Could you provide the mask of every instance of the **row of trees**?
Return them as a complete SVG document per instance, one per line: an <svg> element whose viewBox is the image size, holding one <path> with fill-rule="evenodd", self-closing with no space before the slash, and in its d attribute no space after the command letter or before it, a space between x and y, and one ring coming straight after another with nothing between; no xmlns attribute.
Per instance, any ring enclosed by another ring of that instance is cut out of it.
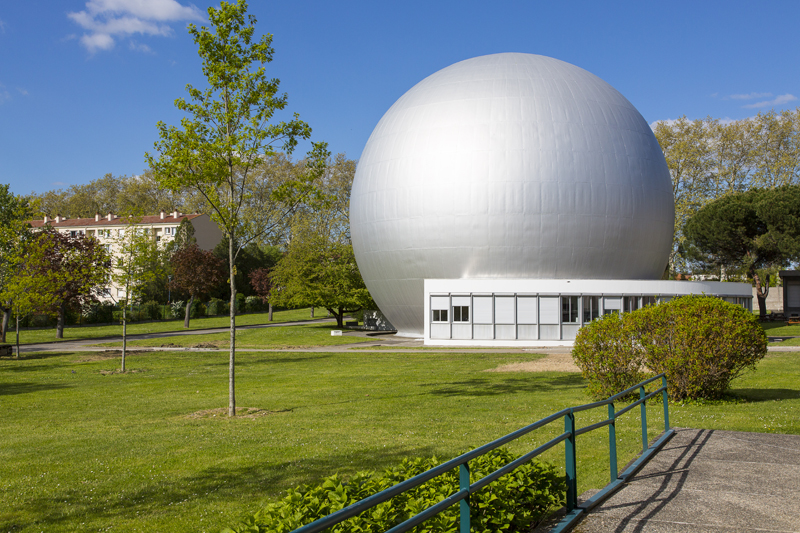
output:
<svg viewBox="0 0 800 533"><path fill-rule="evenodd" d="M702 266L694 263L683 245L685 240L684 227L689 218L703 206L714 200L735 192L742 192L755 188L771 189L780 186L800 183L800 108L790 111L760 113L752 118L736 121L723 121L711 118L691 120L683 117L675 121L658 123L654 130L668 164L672 178L676 215L673 247L670 257L671 272L689 272Z"/></svg>

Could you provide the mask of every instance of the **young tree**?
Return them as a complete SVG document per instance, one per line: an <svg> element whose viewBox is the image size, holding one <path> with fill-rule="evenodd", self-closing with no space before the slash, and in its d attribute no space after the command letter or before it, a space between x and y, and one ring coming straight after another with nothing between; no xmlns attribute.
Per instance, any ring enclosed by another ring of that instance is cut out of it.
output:
<svg viewBox="0 0 800 533"><path fill-rule="evenodd" d="M48 293L52 304L47 311L57 316L56 338L63 338L66 310L71 305L78 306L95 300L98 293L106 287L109 274L110 261L105 249L97 240L80 235L75 238L47 226L43 230L35 234L33 248L39 252L35 255L30 254L26 261L26 268L34 278L42 280L41 286L37 290Z"/></svg>
<svg viewBox="0 0 800 533"><path fill-rule="evenodd" d="M344 316L362 309L375 307L358 269L351 244L328 240L308 226L306 230L297 232L289 245L288 250L270 276L275 287L271 291L271 300L278 305L289 307L313 306L324 307L336 318L338 327L342 327Z"/></svg>
<svg viewBox="0 0 800 533"><path fill-rule="evenodd" d="M247 2L239 0L234 4L222 2L218 9L208 8L211 29L189 25L188 30L197 45L208 87L203 90L187 85L191 102L181 98L175 101L178 109L187 113L179 128L158 123L160 140L154 145L158 156L145 155L156 181L169 190L193 189L204 199L212 217L227 238L230 295L229 416L235 416L235 260L242 247L279 228L279 222L292 211L297 202L312 191L311 180L323 170L327 151L324 144L314 144L309 157L306 176L274 185L258 171L278 147L290 154L299 140L310 138L311 128L296 115L287 122L273 122L275 113L287 106L287 96L279 93L279 80L267 78L264 64L273 60L272 35L255 38L255 17L247 14Z"/></svg>
<svg viewBox="0 0 800 533"><path fill-rule="evenodd" d="M174 276L172 282L173 286L188 293L190 297L186 305L184 327L189 329L191 307L195 298L208 293L222 283L225 279L225 273L224 262L209 251L203 251L195 243L180 249L173 254L171 261Z"/></svg>
<svg viewBox="0 0 800 533"><path fill-rule="evenodd" d="M15 195L9 191L9 185L0 185L0 294L11 283L16 274L14 267L16 259L21 257L21 252L29 226L25 221L29 218L31 209L27 199ZM0 310L3 314L2 321L0 325L0 342L6 342L6 336L12 308L12 300L8 298L0 298Z"/></svg>
<svg viewBox="0 0 800 533"><path fill-rule="evenodd" d="M139 299L146 286L158 276L158 272L153 270L160 264L157 260L158 250L155 240L149 229L137 226L141 221L141 217L129 215L124 218L127 223L126 227L117 230L116 241L113 245L115 261L111 277L117 287L124 288L125 300L120 302L122 308L123 342L121 360L121 371L126 372L127 330L127 308Z"/></svg>

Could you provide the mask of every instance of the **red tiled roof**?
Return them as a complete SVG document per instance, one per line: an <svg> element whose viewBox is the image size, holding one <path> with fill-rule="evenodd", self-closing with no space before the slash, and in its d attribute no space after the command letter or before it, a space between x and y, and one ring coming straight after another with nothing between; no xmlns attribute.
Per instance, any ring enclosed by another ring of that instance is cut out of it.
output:
<svg viewBox="0 0 800 533"><path fill-rule="evenodd" d="M91 226L128 225L127 218L114 215L113 219L109 221L106 216L101 216L100 220L96 221L94 217L90 218L82 218L62 219L61 222L56 222L55 218L52 218L46 223L56 228L64 227ZM165 218L161 219L160 215L142 216L139 224L172 224L179 223L186 219L190 220L202 215L199 214L182 214L176 218L170 213L165 213ZM42 218L28 221L32 228L36 228L45 226L44 220Z"/></svg>

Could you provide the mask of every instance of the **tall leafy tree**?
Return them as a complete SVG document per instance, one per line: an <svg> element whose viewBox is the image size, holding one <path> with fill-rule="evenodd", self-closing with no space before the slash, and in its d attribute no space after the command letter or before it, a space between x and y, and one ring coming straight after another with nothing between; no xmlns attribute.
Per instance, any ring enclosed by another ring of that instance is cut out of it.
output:
<svg viewBox="0 0 800 533"><path fill-rule="evenodd" d="M204 90L188 85L189 100L178 98L176 107L187 114L179 127L158 123L160 141L155 143L156 156L145 154L156 181L171 191L191 189L203 198L212 218L221 229L228 243L228 258L230 293L230 333L228 414L235 417L235 303L236 289L235 260L242 248L279 228L284 217L289 215L299 201L313 190L312 181L323 170L327 151L324 144L313 144L304 176L274 186L261 170L277 148L291 154L300 139L310 138L311 128L296 115L289 121L275 121L274 114L287 106L287 96L279 92L279 79L268 79L264 65L273 60L272 35L255 36L256 17L247 14L247 2L239 0L235 3L222 2L219 8L208 8L210 28L189 25L188 29L198 49L207 86Z"/></svg>
<svg viewBox="0 0 800 533"><path fill-rule="evenodd" d="M189 329L190 323L190 311L195 298L207 294L225 281L225 273L224 262L211 251L203 251L194 243L179 249L172 255L171 262L173 274L172 284L176 289L181 290L189 294L189 298L186 305L184 327Z"/></svg>
<svg viewBox="0 0 800 533"><path fill-rule="evenodd" d="M729 194L711 202L701 208L688 220L684 229L686 255L702 268L711 268L723 266L741 269L754 279L759 310L762 317L766 314L766 300L769 290L769 277L763 282L757 270L768 268L781 267L800 260L800 184L769 189L754 189L746 192Z"/></svg>
<svg viewBox="0 0 800 533"><path fill-rule="evenodd" d="M13 194L9 190L9 184L0 185L0 294L14 281L14 277L18 274L15 269L18 260L23 254L22 250L28 233L28 225L26 221L30 215L31 208L27 199ZM12 307L12 298L8 297L0 297L0 310L3 314L2 321L0 325L0 341L5 343Z"/></svg>

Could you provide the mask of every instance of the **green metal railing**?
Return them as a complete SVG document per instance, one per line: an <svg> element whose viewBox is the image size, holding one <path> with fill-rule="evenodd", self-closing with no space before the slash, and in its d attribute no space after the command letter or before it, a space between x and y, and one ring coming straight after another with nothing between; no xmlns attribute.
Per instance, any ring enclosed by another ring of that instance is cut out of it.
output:
<svg viewBox="0 0 800 533"><path fill-rule="evenodd" d="M454 469L459 468L459 490L433 506L390 529L387 533L401 533L409 530L457 503L460 509L460 533L470 533L470 512L469 495L477 491L561 442L565 442L566 500L566 516L552 531L557 532L565 531L572 527L582 515L607 498L648 461L675 433L669 426L667 383L665 374L659 374L605 400L562 410L525 427L455 458L405 481L295 530L291 533L316 533L342 522L398 495ZM591 498L579 506L577 499L576 437L605 426L609 426L609 449L610 483ZM474 483L470 483L469 461L563 417L565 426L564 432ZM622 474L618 475L617 456L616 420L639 405L641 410L642 453ZM646 401L661 392L664 412L664 432L653 444L648 447ZM607 419L576 430L575 413L608 405ZM639 399L615 412L615 401L635 392L639 388ZM660 379L662 385L651 393L646 392L645 386Z"/></svg>

